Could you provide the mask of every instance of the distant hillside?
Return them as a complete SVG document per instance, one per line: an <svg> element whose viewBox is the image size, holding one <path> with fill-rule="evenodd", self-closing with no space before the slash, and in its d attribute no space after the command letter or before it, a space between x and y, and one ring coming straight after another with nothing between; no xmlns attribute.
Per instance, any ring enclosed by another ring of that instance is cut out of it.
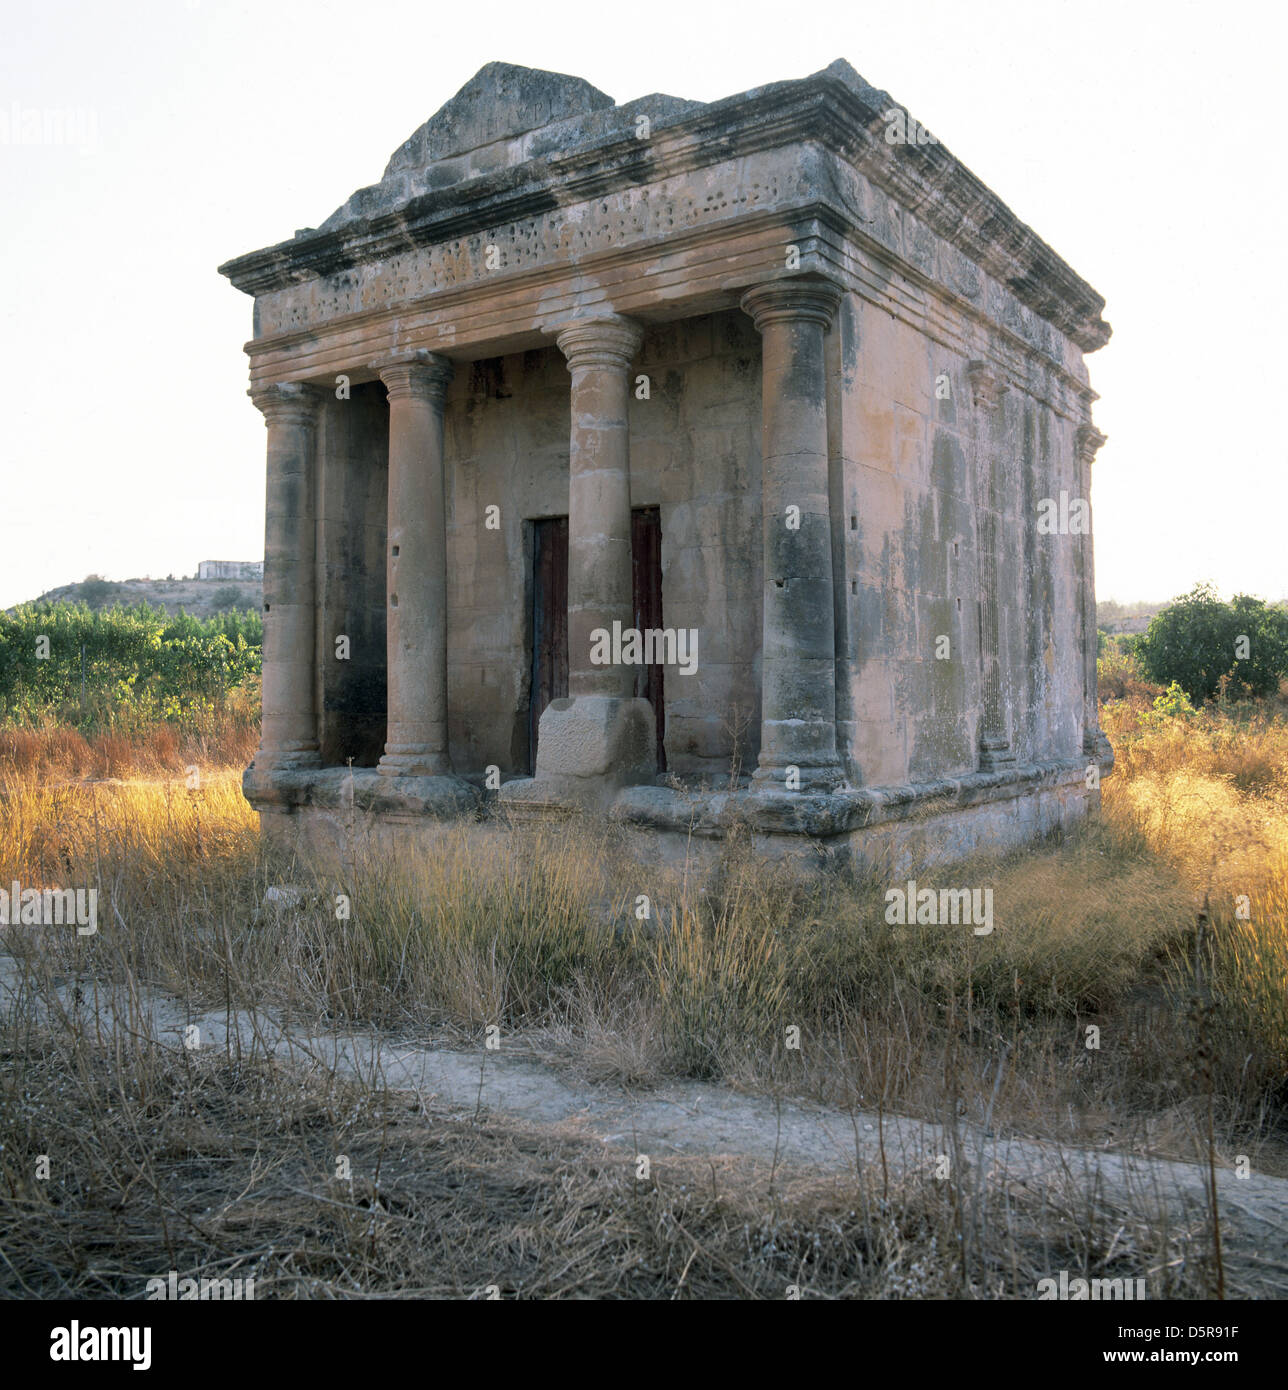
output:
<svg viewBox="0 0 1288 1390"><path fill-rule="evenodd" d="M171 615L181 610L202 618L231 609L262 609L263 583L257 579L225 580L202 580L194 578L164 579L132 579L118 582L105 580L97 576L89 576L83 581L55 588L40 595L36 602L85 602L94 610L120 604L127 606L143 602L164 608Z"/></svg>
<svg viewBox="0 0 1288 1390"><path fill-rule="evenodd" d="M1111 600L1102 600L1097 603L1097 627L1108 634L1135 634L1144 633L1155 615L1169 604L1165 601L1129 603L1125 604Z"/></svg>
<svg viewBox="0 0 1288 1390"><path fill-rule="evenodd" d="M1152 620L1156 615L1172 605L1170 600L1123 603L1112 600L1099 600L1097 604L1097 627L1109 635L1142 634L1147 631ZM1271 606L1288 607L1288 598L1271 601Z"/></svg>

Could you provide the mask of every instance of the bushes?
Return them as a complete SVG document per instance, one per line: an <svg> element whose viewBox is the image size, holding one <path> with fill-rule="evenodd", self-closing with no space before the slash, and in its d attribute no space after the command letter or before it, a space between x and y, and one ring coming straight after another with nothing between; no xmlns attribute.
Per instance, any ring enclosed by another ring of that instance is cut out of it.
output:
<svg viewBox="0 0 1288 1390"><path fill-rule="evenodd" d="M214 611L219 612L243 610L249 608L246 597L241 589L234 585L229 585L218 588L211 597L211 606Z"/></svg>
<svg viewBox="0 0 1288 1390"><path fill-rule="evenodd" d="M1138 638L1109 637L1104 645L1098 659L1098 690L1101 701L1129 701L1135 704L1151 702L1159 692L1159 688L1146 680L1136 653Z"/></svg>
<svg viewBox="0 0 1288 1390"><path fill-rule="evenodd" d="M220 709L229 695L259 674L263 619L255 612L226 612L204 621L183 613L173 617L147 604L96 611L84 603L26 604L0 617L0 721L30 727L53 719L68 723L85 732L118 729L141 732L157 722L184 723L205 718Z"/></svg>
<svg viewBox="0 0 1288 1390"><path fill-rule="evenodd" d="M78 585L74 586L78 600L94 610L101 609L109 600L117 595L123 586L119 583L103 579L100 575L90 574Z"/></svg>
<svg viewBox="0 0 1288 1390"><path fill-rule="evenodd" d="M1201 583L1154 618L1137 651L1148 675L1163 686L1177 682L1195 704L1212 699L1222 687L1222 677L1229 677L1234 689L1261 696L1274 694L1281 678L1288 675L1288 611L1243 594L1225 603L1210 586Z"/></svg>

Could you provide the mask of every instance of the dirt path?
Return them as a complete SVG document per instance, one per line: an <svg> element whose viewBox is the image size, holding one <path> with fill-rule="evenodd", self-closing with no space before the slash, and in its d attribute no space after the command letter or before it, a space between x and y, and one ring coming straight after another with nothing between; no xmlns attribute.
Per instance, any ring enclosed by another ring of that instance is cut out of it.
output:
<svg viewBox="0 0 1288 1390"><path fill-rule="evenodd" d="M974 1183L1015 1183L1036 1191L1070 1182L1125 1210L1166 1208L1178 1220L1200 1220L1207 1207L1204 1169L1194 1164L1006 1138L963 1126L955 1138L938 1125L910 1118L846 1112L790 1101L739 1094L716 1084L680 1080L636 1095L618 1086L571 1082L545 1063L508 1055L503 1037L498 1050L465 1052L368 1034L339 1034L289 1026L269 1011L187 1012L182 1001L156 989L134 999L83 981L81 1004L73 1004L74 981L63 978L55 986L61 1009L78 1012L87 1033L108 1042L117 1030L148 1034L171 1046L183 1046L186 1030L196 1026L202 1049L264 1051L284 1060L416 1094L428 1108L457 1117L488 1109L538 1123L571 1124L593 1138L631 1154L733 1155L823 1172L853 1171L856 1165L889 1165L890 1172L931 1171L943 1154ZM1288 1180L1254 1173L1241 1179L1228 1167L1216 1173L1228 1266L1241 1284L1273 1297L1288 1293ZM21 971L15 957L0 952L0 1004L8 1005L20 989ZM48 1013L52 999L35 1000L37 1013Z"/></svg>

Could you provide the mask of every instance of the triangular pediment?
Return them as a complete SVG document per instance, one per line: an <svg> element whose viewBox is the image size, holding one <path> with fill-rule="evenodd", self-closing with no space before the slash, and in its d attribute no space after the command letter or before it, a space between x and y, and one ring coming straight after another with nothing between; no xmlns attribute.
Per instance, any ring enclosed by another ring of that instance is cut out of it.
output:
<svg viewBox="0 0 1288 1390"><path fill-rule="evenodd" d="M511 138L565 119L615 106L612 98L588 82L574 76L500 62L488 62L392 155L384 177L410 170L423 169L430 164L501 140Z"/></svg>

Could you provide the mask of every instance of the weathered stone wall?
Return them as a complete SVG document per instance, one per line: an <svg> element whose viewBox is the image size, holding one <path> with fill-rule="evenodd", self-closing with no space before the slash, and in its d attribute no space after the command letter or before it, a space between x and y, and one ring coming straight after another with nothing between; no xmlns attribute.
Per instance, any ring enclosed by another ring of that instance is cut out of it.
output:
<svg viewBox="0 0 1288 1390"><path fill-rule="evenodd" d="M1037 533L1039 500L1080 495L1072 423L1020 389L1001 394L996 424L974 405L967 358L855 294L846 295L828 339L829 419L838 650L838 732L848 775L854 785L897 785L974 771L981 725L978 514L991 510L997 538L1002 696L1014 753L1020 762L1073 757L1081 744L1080 623L1077 537ZM722 781L735 758L748 771L758 755L761 615L760 340L743 312L731 311L648 328L636 372L649 378L649 398L631 400L632 505L661 508L664 624L698 630L700 663L696 676L666 672L668 767L683 777ZM477 775L493 763L508 777L526 772L531 628L531 520L567 512L569 405L566 363L554 346L461 365L448 391L445 417L448 523L450 741L458 772ZM388 418L383 386L355 385L351 401L326 401L319 427L319 701L323 762L374 766L385 738L384 567ZM336 660L335 637L350 636L350 660ZM491 505L499 508L499 530L484 524Z"/></svg>
<svg viewBox="0 0 1288 1390"><path fill-rule="evenodd" d="M1020 763L1076 757L1082 744L1077 536L1038 534L1040 499L1079 496L1071 422L1048 403L1014 387L1000 394L997 417L974 403L966 356L853 293L841 305L829 342L829 418L833 481L833 524L838 596L838 733L854 785L890 785L956 776L976 770L982 719L980 521L990 511L996 540L1002 702L1014 753Z"/></svg>
<svg viewBox="0 0 1288 1390"><path fill-rule="evenodd" d="M855 295L847 295L832 331L833 380L830 403L833 469L840 471L842 505L832 524L842 532L843 571L838 567L837 584L845 605L838 724L853 784L892 785L973 771L979 698L974 522L969 433L969 394L964 361L953 361L915 329ZM950 399L935 400L935 376L947 370L955 393ZM948 659L935 656L939 637L948 637Z"/></svg>
<svg viewBox="0 0 1288 1390"><path fill-rule="evenodd" d="M694 676L666 669L668 767L681 776L727 777L736 731L741 730L743 762L750 769L758 752L760 607L760 343L747 317L736 311L656 327L646 332L636 374L649 377L649 399L631 398L632 506L659 506L661 516L664 626L699 630L699 668ZM475 775L493 763L507 776L526 774L531 625L531 519L567 514L570 411L567 363L556 347L462 365L448 391L445 414L448 508L449 707L451 752L458 772ZM499 507L499 530L486 529L486 508Z"/></svg>

